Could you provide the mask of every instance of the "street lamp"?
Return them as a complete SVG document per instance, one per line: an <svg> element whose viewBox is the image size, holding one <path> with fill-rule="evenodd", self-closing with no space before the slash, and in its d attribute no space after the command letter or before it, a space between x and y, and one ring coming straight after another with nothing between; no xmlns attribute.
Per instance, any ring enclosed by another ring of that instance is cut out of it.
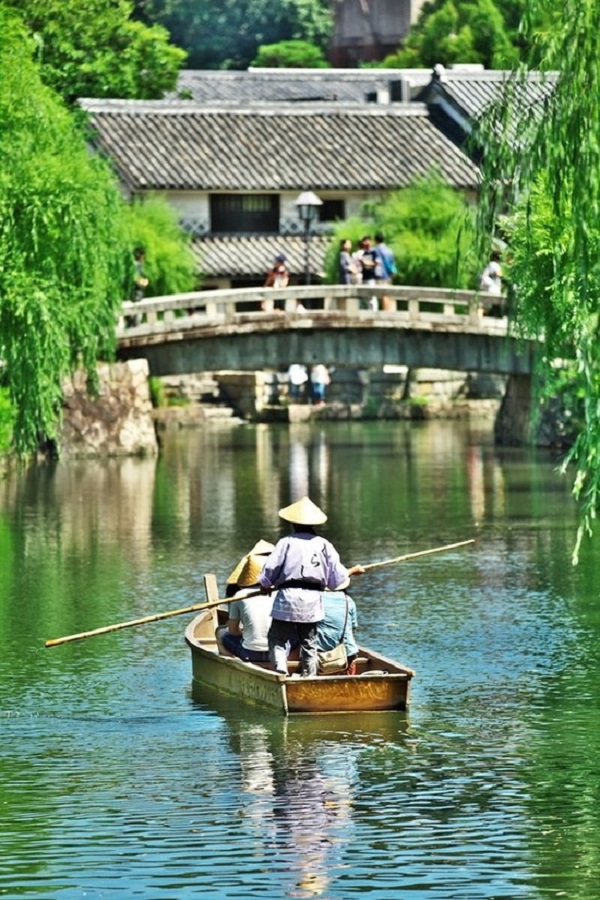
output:
<svg viewBox="0 0 600 900"><path fill-rule="evenodd" d="M298 196L295 203L298 209L299 217L304 226L305 254L305 284L310 284L310 273L309 250L311 231L311 225L318 215L318 210L323 202L313 191L305 191Z"/></svg>

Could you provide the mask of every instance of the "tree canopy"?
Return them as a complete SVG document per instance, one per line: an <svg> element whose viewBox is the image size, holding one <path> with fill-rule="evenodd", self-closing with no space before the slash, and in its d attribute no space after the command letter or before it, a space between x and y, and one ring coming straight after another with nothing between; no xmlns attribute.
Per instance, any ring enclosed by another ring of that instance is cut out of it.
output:
<svg viewBox="0 0 600 900"><path fill-rule="evenodd" d="M61 0L1 0L2 4L17 11L34 39L36 50L35 57L40 65L40 74L44 83L55 90L69 103L80 97L104 97L149 99L160 98L164 92L174 89L179 71L185 60L186 52L170 43L168 31L159 24L146 25L133 19L134 5L130 0L88 0L84 3Z"/></svg>
<svg viewBox="0 0 600 900"><path fill-rule="evenodd" d="M432 67L438 64L448 66L457 63L477 63L489 68L509 68L518 61L518 52L511 39L511 32L502 10L502 4L491 0L470 0L466 3L459 0L434 0L424 6L417 24L410 32L398 52L386 58L383 63L383 67Z"/></svg>
<svg viewBox="0 0 600 900"><path fill-rule="evenodd" d="M291 40L267 45L262 45L259 49L256 57L252 62L252 66L257 67L292 68L325 68L330 67L321 49L305 41Z"/></svg>
<svg viewBox="0 0 600 900"><path fill-rule="evenodd" d="M600 106L600 71L596 40L600 25L600 2L596 0L574 0L566 6L554 5L552 29L539 29L536 24L548 9L543 0L530 0L524 25L531 63L546 72L561 72L546 105L535 115L525 115L508 101L492 111L489 124L494 137L484 157L485 190L481 209L489 229L502 213L507 213L513 262L511 270L516 289L516 321L523 334L544 337L544 352L541 358L542 375L551 385L558 359L573 361L573 389L583 396L583 421L574 446L564 465L575 469L574 493L582 502L583 518L575 551L576 560L581 540L597 515L600 492L600 201ZM512 92L528 69L526 65L506 88Z"/></svg>
<svg viewBox="0 0 600 900"><path fill-rule="evenodd" d="M327 0L222 0L217 4L208 0L137 0L138 14L147 22L160 22L168 29L174 42L189 53L189 67L203 69L246 69L256 56L259 47L291 40L305 41L321 49L325 48L332 30L332 18Z"/></svg>
<svg viewBox="0 0 600 900"><path fill-rule="evenodd" d="M195 260L189 245L189 237L184 234L177 220L177 212L163 197L153 196L144 200L136 200L125 209L125 217L129 248L142 247L145 254L144 274L148 277L149 284L144 293L146 297L159 296L190 291L196 288L198 279ZM133 292L133 256L130 256L129 282L125 287L123 297L131 297Z"/></svg>

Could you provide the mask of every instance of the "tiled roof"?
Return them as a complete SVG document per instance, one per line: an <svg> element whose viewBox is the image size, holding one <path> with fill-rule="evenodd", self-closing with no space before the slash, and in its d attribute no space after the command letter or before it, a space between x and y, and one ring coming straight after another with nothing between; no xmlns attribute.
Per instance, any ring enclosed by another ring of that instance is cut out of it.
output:
<svg viewBox="0 0 600 900"><path fill-rule="evenodd" d="M435 165L451 186L462 189L476 186L479 172L473 163L432 124L422 104L395 104L391 106L338 106L325 104L281 108L273 104L259 107L219 110L182 102L174 105L164 101L81 100L81 105L89 112L96 135L96 144L112 159L124 183L133 191L164 189L210 191L276 191L287 190L380 191L408 185L415 177L423 176Z"/></svg>
<svg viewBox="0 0 600 900"><path fill-rule="evenodd" d="M209 277L256 279L263 281L277 254L283 253L286 257L286 264L292 277L302 282L305 269L305 247L304 238L297 236L242 236L225 236L196 238L191 245L199 270ZM310 271L315 275L322 273L328 240L318 236L313 236L310 241L309 252Z"/></svg>
<svg viewBox="0 0 600 900"><path fill-rule="evenodd" d="M181 70L176 91L166 97L170 100L188 99L201 104L244 104L266 102L322 102L359 103L372 102L378 91L400 91L400 82L410 87L422 87L429 82L432 73L427 69L388 69L367 68L359 69L251 69L243 71Z"/></svg>
<svg viewBox="0 0 600 900"><path fill-rule="evenodd" d="M436 67L439 77L431 82L424 90L417 94L417 99L427 101L436 85L446 96L468 119L479 120L491 105L501 99L508 83L513 84L511 102L516 102L521 109L535 109L547 98L554 88L559 73L549 73L529 72L523 80L513 77L511 72L498 70L476 71L472 72L447 70L442 67Z"/></svg>

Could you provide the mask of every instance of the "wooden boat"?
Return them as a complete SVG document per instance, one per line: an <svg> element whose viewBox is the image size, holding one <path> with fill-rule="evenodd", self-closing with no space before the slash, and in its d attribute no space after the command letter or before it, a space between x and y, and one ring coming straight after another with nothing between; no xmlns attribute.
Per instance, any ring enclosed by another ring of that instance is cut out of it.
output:
<svg viewBox="0 0 600 900"><path fill-rule="evenodd" d="M197 683L236 697L247 703L264 707L285 715L300 713L360 712L406 709L409 703L410 684L414 671L364 647L360 647L356 675L319 675L312 677L301 677L296 674L299 662L290 660L288 664L290 674L286 677L274 671L270 663L250 663L222 653L217 638L217 629L227 622L227 610L214 608L204 610L186 627L185 638L191 650L193 677Z"/></svg>

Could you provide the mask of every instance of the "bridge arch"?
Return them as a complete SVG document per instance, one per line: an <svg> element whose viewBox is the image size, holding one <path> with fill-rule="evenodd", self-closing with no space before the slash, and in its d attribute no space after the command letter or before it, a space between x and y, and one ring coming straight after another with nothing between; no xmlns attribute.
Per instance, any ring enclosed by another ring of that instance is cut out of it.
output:
<svg viewBox="0 0 600 900"><path fill-rule="evenodd" d="M163 376L222 371L274 370L285 371L292 361L310 365L318 361L337 368L380 369L388 365L502 375L518 380L519 390L506 392L520 407L508 417L511 422L520 422L520 429L529 418L531 376L534 369L535 343L520 341L511 331L507 317L490 305L499 301L471 292L412 287L298 286L285 289L249 289L200 292L125 304L117 333L120 359L146 357L152 375Z"/></svg>
<svg viewBox="0 0 600 900"><path fill-rule="evenodd" d="M342 366L410 365L502 374L530 375L533 369L534 344L517 340L511 333L505 316L490 315L490 300L475 293L411 287L369 287L332 285L275 290L255 289L204 292L151 299L138 304L124 304L123 315L117 334L119 357L142 356L148 359L152 373L162 375L222 369L283 368L293 361L308 363L315 361ZM370 308L373 302L382 303L385 296L386 310ZM135 324L126 324L131 313L135 313Z"/></svg>

